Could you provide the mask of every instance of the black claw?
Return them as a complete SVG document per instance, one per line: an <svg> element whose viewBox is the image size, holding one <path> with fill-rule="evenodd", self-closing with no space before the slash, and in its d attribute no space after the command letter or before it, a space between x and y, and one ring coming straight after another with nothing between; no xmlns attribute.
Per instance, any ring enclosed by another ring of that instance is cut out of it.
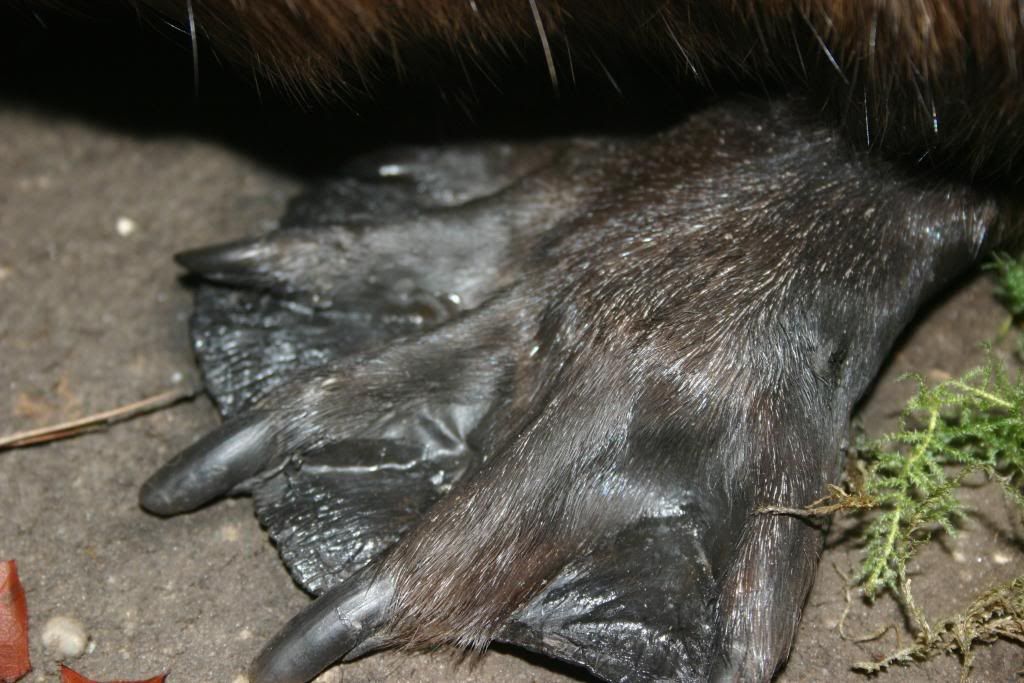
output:
<svg viewBox="0 0 1024 683"><path fill-rule="evenodd" d="M224 244L189 250L177 254L173 257L178 263L192 273L213 281L244 286L262 286L267 284L265 272L266 264L272 257L275 252L274 245L262 239L246 239Z"/></svg>
<svg viewBox="0 0 1024 683"><path fill-rule="evenodd" d="M329 666L356 649L362 649L362 644L380 627L393 588L386 582L372 579L370 569L366 569L325 593L287 623L263 649L250 668L249 677L251 683L306 683Z"/></svg>
<svg viewBox="0 0 1024 683"><path fill-rule="evenodd" d="M171 515L193 510L229 492L238 485L263 470L276 452L267 446L271 436L271 424L264 414L254 413L226 423L180 453L149 478L141 488L140 503L146 510L159 515Z"/></svg>

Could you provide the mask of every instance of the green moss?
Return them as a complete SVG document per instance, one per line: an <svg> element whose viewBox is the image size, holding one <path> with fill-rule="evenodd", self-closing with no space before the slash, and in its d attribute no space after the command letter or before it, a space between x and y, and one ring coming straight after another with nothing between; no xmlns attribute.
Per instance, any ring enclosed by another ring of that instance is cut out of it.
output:
<svg viewBox="0 0 1024 683"><path fill-rule="evenodd" d="M1001 484L1007 495L1024 509L1024 380L1020 375L1011 380L1005 367L990 353L987 365L930 388L917 376L918 391L905 408L898 431L862 446L857 455L869 464L862 491L880 513L867 525L865 556L857 578L869 598L884 589L900 592L905 581L906 565L923 543L928 541L936 528L955 535L957 519L965 513L956 492L966 476L979 471Z"/></svg>
<svg viewBox="0 0 1024 683"><path fill-rule="evenodd" d="M994 271L997 282L995 295L1015 319L1019 320L1024 314L1024 262L1005 255L996 255L993 260L985 269Z"/></svg>

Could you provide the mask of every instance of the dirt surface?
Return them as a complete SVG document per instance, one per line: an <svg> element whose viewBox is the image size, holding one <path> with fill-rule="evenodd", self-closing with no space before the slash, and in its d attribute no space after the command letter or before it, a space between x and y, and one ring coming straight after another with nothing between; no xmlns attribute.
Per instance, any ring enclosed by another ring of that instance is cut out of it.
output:
<svg viewBox="0 0 1024 683"><path fill-rule="evenodd" d="M303 182L291 168L229 141L232 135L207 135L189 121L167 126L165 112L147 114L135 99L122 115L96 114L75 99L70 103L17 86L0 104L0 359L0 434L70 419L198 382L186 334L191 297L170 257L175 251L266 230ZM114 427L64 442L0 453L0 559L16 557L31 611L35 670L26 681L56 681L57 664L39 642L43 623L60 614L82 621L94 643L91 651L71 665L100 680L140 677L170 670L170 682L237 682L262 643L308 599L292 583L245 500L231 500L167 521L142 513L135 500L139 485L155 468L218 421L210 402L200 398ZM913 387L894 380L911 369L939 378L980 362L979 342L992 336L1003 317L984 279L975 279L934 309L901 346L860 415L869 434L893 427L895 413ZM938 618L965 604L974 589L1009 577L1020 569L1021 533L998 493L985 486L969 492L975 508L962 535L927 550L913 565L915 593L927 613ZM894 631L866 644L842 639L838 627L846 605L840 571L850 572L858 553L843 522L834 527L790 662L779 681L864 681L848 669L851 662L880 656L898 645ZM500 650L474 665L456 663L451 656L380 654L324 674L322 681L576 681L569 670ZM886 597L870 608L853 593L844 631L853 637L893 624L905 631L904 617ZM1023 650L1002 643L979 650L973 680L1010 682L1024 666ZM879 680L948 681L960 675L956 659L898 669ZM163 123L140 127L132 119L142 116Z"/></svg>

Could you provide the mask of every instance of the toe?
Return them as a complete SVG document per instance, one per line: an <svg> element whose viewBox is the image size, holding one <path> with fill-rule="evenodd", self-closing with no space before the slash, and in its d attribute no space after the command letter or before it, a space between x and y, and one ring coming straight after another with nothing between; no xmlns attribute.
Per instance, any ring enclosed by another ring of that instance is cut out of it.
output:
<svg viewBox="0 0 1024 683"><path fill-rule="evenodd" d="M390 586L373 578L372 573L368 568L327 592L288 622L264 648L252 665L249 676L251 683L305 683L372 637L381 624L392 592Z"/></svg>
<svg viewBox="0 0 1024 683"><path fill-rule="evenodd" d="M252 413L243 417L232 420L202 438L166 464L146 481L140 493L140 503L146 510L159 515L171 515L193 510L228 493L238 485L262 471L276 455L273 445L271 420L263 413Z"/></svg>

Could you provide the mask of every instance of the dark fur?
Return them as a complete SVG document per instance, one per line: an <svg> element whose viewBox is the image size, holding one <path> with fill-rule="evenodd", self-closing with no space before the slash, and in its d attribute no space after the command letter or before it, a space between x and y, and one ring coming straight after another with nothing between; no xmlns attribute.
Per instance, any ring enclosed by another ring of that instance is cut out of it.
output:
<svg viewBox="0 0 1024 683"><path fill-rule="evenodd" d="M1019 0L607 0L548 0L505 2L469 2L465 0L418 0L390 3L373 0L191 0L141 0L195 28L195 40L207 39L240 62L252 64L287 87L332 98L348 89L372 89L375 78L396 68L414 79L430 78L431 54L454 52L482 74L496 65L521 62L523 54L544 54L551 81L567 83L578 69L604 70L604 61L626 51L675 68L681 81L694 80L713 84L738 75L764 82L781 82L802 89L830 109L858 144L916 157L931 155L946 164L991 176L1019 178L1024 139L1019 122L1024 111L1024 7Z"/></svg>

